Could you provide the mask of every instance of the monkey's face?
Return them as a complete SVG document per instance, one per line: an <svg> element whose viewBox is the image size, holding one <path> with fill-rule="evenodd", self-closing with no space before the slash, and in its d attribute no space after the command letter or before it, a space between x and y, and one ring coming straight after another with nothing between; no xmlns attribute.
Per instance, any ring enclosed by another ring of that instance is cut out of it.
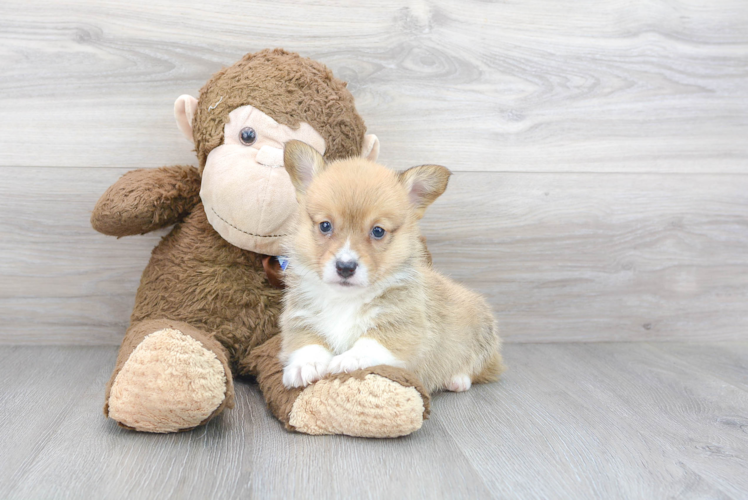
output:
<svg viewBox="0 0 748 500"><path fill-rule="evenodd" d="M307 123L301 122L297 130L286 126L251 105L245 105L231 111L225 124L222 144L211 150L207 157L203 172L200 194L208 220L215 230L228 242L243 249L269 255L281 255L283 242L292 230L298 207L295 189L283 164L283 148L285 143L294 139L304 142L324 156L326 144L322 135ZM193 119L199 102L193 96L183 95L175 102L175 114L179 129L193 142ZM379 150L378 139L373 135L365 135L362 154L375 161Z"/></svg>
<svg viewBox="0 0 748 500"><path fill-rule="evenodd" d="M280 255L282 241L288 234L297 210L295 191L283 164L283 144L292 139L302 140L323 155L325 150L325 140L308 123L301 123L297 131L278 123L272 118L254 107L248 105L233 110L224 128L224 143L210 152L202 175L201 196L209 222L223 238L238 247L269 255Z"/></svg>
<svg viewBox="0 0 748 500"><path fill-rule="evenodd" d="M269 255L280 255L282 242L289 233L297 210L296 192L283 165L283 144L293 138L307 143L323 155L326 147L323 137L308 124L302 122L296 131L279 123L266 114L249 105L234 109L228 116L229 120L225 123L223 144L213 149L209 154L202 174L201 197L208 220L215 230L227 241L241 248ZM190 110L196 108L196 99L183 95L177 102L175 109L179 127L191 140L192 132Z"/></svg>

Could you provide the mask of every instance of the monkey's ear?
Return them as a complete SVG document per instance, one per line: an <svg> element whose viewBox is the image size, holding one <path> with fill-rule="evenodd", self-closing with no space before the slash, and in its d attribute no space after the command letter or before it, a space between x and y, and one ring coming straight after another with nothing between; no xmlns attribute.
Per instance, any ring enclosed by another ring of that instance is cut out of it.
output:
<svg viewBox="0 0 748 500"><path fill-rule="evenodd" d="M427 207L441 195L446 189L451 174L450 170L442 166L436 165L423 165L421 166L413 167L398 174L399 180L408 192L409 198L411 203L414 207L418 218L422 218Z"/></svg>
<svg viewBox="0 0 748 500"><path fill-rule="evenodd" d="M362 157L366 158L372 161L376 161L378 157L380 149L379 139L376 135L372 134L365 134L362 150Z"/></svg>
<svg viewBox="0 0 748 500"><path fill-rule="evenodd" d="M178 128L185 136L189 141L194 143L192 123L198 106L198 100L192 96L184 94L177 98L174 105L174 112Z"/></svg>
<svg viewBox="0 0 748 500"><path fill-rule="evenodd" d="M297 192L304 194L311 183L314 177L324 170L326 165L324 159L317 150L305 143L297 140L291 140L284 144L284 166L288 173Z"/></svg>

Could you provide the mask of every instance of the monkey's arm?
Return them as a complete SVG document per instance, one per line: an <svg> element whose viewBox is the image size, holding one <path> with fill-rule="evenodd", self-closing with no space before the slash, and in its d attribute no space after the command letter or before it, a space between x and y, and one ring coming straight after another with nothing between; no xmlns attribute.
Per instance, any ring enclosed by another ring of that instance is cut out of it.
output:
<svg viewBox="0 0 748 500"><path fill-rule="evenodd" d="M106 235L119 236L142 234L176 223L200 201L199 195L201 178L198 170L190 166L171 166L155 169L139 169L127 173L111 186L107 190L98 201L91 216L91 223L94 229Z"/></svg>

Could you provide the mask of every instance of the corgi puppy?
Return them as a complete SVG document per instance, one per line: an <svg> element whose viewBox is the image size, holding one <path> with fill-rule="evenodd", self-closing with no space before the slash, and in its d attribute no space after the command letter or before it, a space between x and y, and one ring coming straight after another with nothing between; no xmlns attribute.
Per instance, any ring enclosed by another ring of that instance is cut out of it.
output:
<svg viewBox="0 0 748 500"><path fill-rule="evenodd" d="M290 141L285 145L284 164L297 191L299 209L295 234L291 235L287 250L289 262L285 275L286 291L281 319L283 382L287 388L307 386L329 374L347 372L382 364L405 368L417 375L428 392L440 390L465 391L473 384L496 380L503 369L497 325L484 298L434 271L428 264L418 225L427 207L445 191L451 171L441 166L424 165L398 173L364 158L351 158L326 164L322 156L313 148L300 141Z"/></svg>

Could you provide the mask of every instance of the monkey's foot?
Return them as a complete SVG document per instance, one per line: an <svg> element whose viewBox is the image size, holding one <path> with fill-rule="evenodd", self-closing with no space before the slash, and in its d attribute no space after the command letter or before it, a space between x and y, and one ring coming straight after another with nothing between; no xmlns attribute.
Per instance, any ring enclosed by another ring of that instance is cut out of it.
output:
<svg viewBox="0 0 748 500"><path fill-rule="evenodd" d="M343 434L352 436L382 438L403 436L418 430L429 413L429 397L413 376L404 370L384 365L380 365L347 374L343 373L324 379L304 389L295 400L289 415L288 425L297 431L309 434Z"/></svg>
<svg viewBox="0 0 748 500"><path fill-rule="evenodd" d="M233 389L227 369L214 351L195 337L182 332L190 328L165 327L144 336L123 363L119 363L111 382L104 413L124 427L140 431L163 433L188 430L205 423L227 406L227 395L231 398L229 406L233 403ZM123 349L128 348L123 342Z"/></svg>
<svg viewBox="0 0 748 500"><path fill-rule="evenodd" d="M281 340L279 334L256 348L240 364L239 373L256 376L269 408L287 429L309 434L343 434L352 436L384 438L407 435L419 429L424 419L428 418L430 399L424 388L413 374L403 369L382 365L375 366L347 373L332 375L304 388L287 388L282 381L284 369L279 359Z"/></svg>

